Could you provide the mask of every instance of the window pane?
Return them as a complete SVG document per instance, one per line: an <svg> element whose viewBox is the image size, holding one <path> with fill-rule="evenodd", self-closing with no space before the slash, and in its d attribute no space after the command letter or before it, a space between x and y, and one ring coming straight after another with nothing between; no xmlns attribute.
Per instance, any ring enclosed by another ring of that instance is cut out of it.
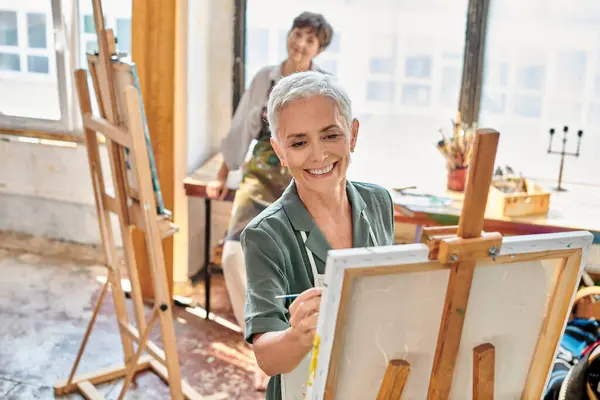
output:
<svg viewBox="0 0 600 400"><path fill-rule="evenodd" d="M86 44L86 53L94 53L98 52L98 45L96 40L87 40L85 44ZM86 64L87 62L87 57L86 59Z"/></svg>
<svg viewBox="0 0 600 400"><path fill-rule="evenodd" d="M3 114L10 117L56 121L60 121L62 116L59 88L59 82L64 80L65 76L57 77L56 58L56 53L49 49L54 49L53 36L47 33L53 31L51 1L21 1L17 7L25 11L19 18L20 36L24 39L19 42L19 49L13 52L5 51L0 56L0 70L19 71L18 78L7 74L0 74L0 93L12 93L18 95L8 96L0 96L0 109ZM7 37L6 30L0 29L0 36L4 41ZM0 18L4 23L7 19L4 13Z"/></svg>
<svg viewBox="0 0 600 400"><path fill-rule="evenodd" d="M431 78L431 72L432 64L430 56L411 56L406 58L405 65L405 77L424 78Z"/></svg>
<svg viewBox="0 0 600 400"><path fill-rule="evenodd" d="M392 74L394 70L395 64L394 59L390 58L371 58L370 61L370 69L369 67L371 73L380 74Z"/></svg>
<svg viewBox="0 0 600 400"><path fill-rule="evenodd" d="M83 19L84 31L86 33L94 34L96 33L95 28L95 24L93 15L84 15Z"/></svg>
<svg viewBox="0 0 600 400"><path fill-rule="evenodd" d="M245 77L246 86L248 86L252 79L254 74L261 68L267 65L269 61L269 29L249 28L247 31L246 60L246 64L248 67L246 70L246 79Z"/></svg>
<svg viewBox="0 0 600 400"><path fill-rule="evenodd" d="M324 59L322 60L315 60L315 62L319 67L325 71L334 75L337 75L337 66L338 62L335 60L328 59Z"/></svg>
<svg viewBox="0 0 600 400"><path fill-rule="evenodd" d="M579 51L560 50L556 56L556 60L557 70L556 75L562 77L554 82L553 88L555 96L575 96L573 97L583 96L584 87L588 62L586 53Z"/></svg>
<svg viewBox="0 0 600 400"><path fill-rule="evenodd" d="M333 38L332 39L329 45L325 50L331 53L338 53L340 52L341 40L341 36L338 32L334 32Z"/></svg>
<svg viewBox="0 0 600 400"><path fill-rule="evenodd" d="M394 98L394 82L367 82L367 99L372 101L387 102L393 102Z"/></svg>
<svg viewBox="0 0 600 400"><path fill-rule="evenodd" d="M519 88L524 89L542 90L545 76L545 67L542 65L522 64L519 68L517 74L517 84Z"/></svg>
<svg viewBox="0 0 600 400"><path fill-rule="evenodd" d="M541 97L537 96L529 95L516 95L514 101L514 113L521 116L528 117L540 117L541 115L542 101Z"/></svg>
<svg viewBox="0 0 600 400"><path fill-rule="evenodd" d="M411 106L428 106L431 101L431 89L429 86L416 84L404 84L402 90L402 101L404 105Z"/></svg>
<svg viewBox="0 0 600 400"><path fill-rule="evenodd" d="M28 71L34 73L41 73L45 74L49 73L49 62L48 57L42 56L27 56Z"/></svg>
<svg viewBox="0 0 600 400"><path fill-rule="evenodd" d="M442 83L440 93L440 102L447 107L452 108L457 108L459 96L461 79L462 73L462 69L457 66L449 66L442 69Z"/></svg>
<svg viewBox="0 0 600 400"><path fill-rule="evenodd" d="M505 87L508 83L509 70L507 62L491 62L487 65L486 65L483 71L483 84L500 88L501 87Z"/></svg>
<svg viewBox="0 0 600 400"><path fill-rule="evenodd" d="M505 111L506 97L505 93L493 93L489 92L491 93L486 93L482 95L480 108L486 112L497 114L503 113Z"/></svg>
<svg viewBox="0 0 600 400"><path fill-rule="evenodd" d="M117 31L116 33L118 42L117 47L119 51L124 52L130 55L131 53L131 20L129 19L117 18Z"/></svg>
<svg viewBox="0 0 600 400"><path fill-rule="evenodd" d="M0 10L0 45L5 46L18 46L18 38L17 21L17 17L16 12Z"/></svg>
<svg viewBox="0 0 600 400"><path fill-rule="evenodd" d="M278 54L281 61L285 60L287 57L287 45L288 31L287 29L285 30L281 30L278 32L279 44L279 50Z"/></svg>
<svg viewBox="0 0 600 400"><path fill-rule="evenodd" d="M41 13L27 13L28 35L28 46L31 48L47 48L46 23L46 15Z"/></svg>
<svg viewBox="0 0 600 400"><path fill-rule="evenodd" d="M269 55L269 31L265 29L248 29L248 41L249 45L246 50L247 51L246 58L248 64L255 65L265 65L268 63Z"/></svg>
<svg viewBox="0 0 600 400"><path fill-rule="evenodd" d="M20 58L19 54L5 53L0 53L0 71L20 71Z"/></svg>
<svg viewBox="0 0 600 400"><path fill-rule="evenodd" d="M284 7L281 0L247 0L247 47L246 84L249 84L258 69L284 59L286 55L286 37L289 27L296 16L305 11L321 13L333 27L333 42L315 61L319 65L330 70L347 90L353 105L353 112L360 117L361 137L369 139L360 141L348 172L350 179L372 181L393 185L399 171L410 170L425 160L432 168L421 170L418 177L419 181L443 178L445 163L435 146L438 128L450 129L450 117L455 117L461 76L468 0L428 0L421 2L410 0L284 0ZM262 62L258 66L251 54L262 55ZM335 70L330 66L334 59Z"/></svg>
<svg viewBox="0 0 600 400"><path fill-rule="evenodd" d="M106 29L112 29L116 38L116 47L117 51L131 55L131 32L132 4L132 0L102 0L103 16ZM89 52L93 53L97 51L96 38L96 30L93 12L93 0L75 0L78 2L80 19L80 29L79 33L80 37L80 59L79 63L81 68L88 69L87 58L85 54ZM96 102L92 101L93 105Z"/></svg>
<svg viewBox="0 0 600 400"><path fill-rule="evenodd" d="M566 151L575 152L577 140L576 132L581 128L584 132L580 157L567 159L563 177L563 182L577 182L600 185L600 175L592 172L600 169L600 159L596 152L585 149L600 148L600 121L598 104L600 104L600 66L598 58L598 27L600 23L600 3L593 1L578 2L576 6L569 2L553 1L549 4L540 0L527 2L511 1L490 1L484 60L484 77L479 125L497 129L501 134L496 160L499 165L510 165L516 172L535 179L548 188L555 186L558 175L559 157L547 154L550 128L561 130L563 125L569 126ZM561 143L555 139L555 145L560 150Z"/></svg>

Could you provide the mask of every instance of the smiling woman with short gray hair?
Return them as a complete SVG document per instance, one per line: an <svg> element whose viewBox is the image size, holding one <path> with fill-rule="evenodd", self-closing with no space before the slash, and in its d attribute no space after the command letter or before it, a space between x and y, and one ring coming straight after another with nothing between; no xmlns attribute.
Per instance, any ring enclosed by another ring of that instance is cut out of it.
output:
<svg viewBox="0 0 600 400"><path fill-rule="evenodd" d="M394 236L393 205L390 194L384 188L368 183L350 182L346 177L351 153L355 151L360 123L352 117L351 102L345 90L332 76L312 71L297 73L281 79L272 90L268 103L267 117L273 133L271 143L282 165L289 169L293 179L281 197L257 216L242 232L241 239L246 264L247 290L245 313L245 338L253 347L258 363L262 370L272 377L267 388L266 400L302 398L308 378L308 366L318 318L327 252L331 249L392 245ZM300 294L295 299L280 296Z"/></svg>

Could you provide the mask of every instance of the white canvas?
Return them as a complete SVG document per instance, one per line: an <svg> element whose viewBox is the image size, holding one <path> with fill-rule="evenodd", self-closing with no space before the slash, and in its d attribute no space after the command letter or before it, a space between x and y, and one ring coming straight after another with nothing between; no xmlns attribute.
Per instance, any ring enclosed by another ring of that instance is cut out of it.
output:
<svg viewBox="0 0 600 400"><path fill-rule="evenodd" d="M357 277L350 294L336 389L336 399L375 399L389 359L404 359L412 366L403 394L402 399L425 399L434 356L449 274L449 269ZM556 266L560 259L476 266L454 377L450 399L470 399L472 395L472 348L487 342L495 345L495 399L518 399L525 383L543 320ZM423 244L330 251L326 268L326 289L323 296L317 334L319 338L318 354L306 399L322 399L327 376L342 288L344 272L356 268L371 268L389 265L401 265L411 269L411 264L427 263L429 249ZM541 252L552 250L582 249L582 258L578 273L580 277L592 238L589 232L567 233L505 237L499 256ZM575 286L571 293L571 303L575 292Z"/></svg>

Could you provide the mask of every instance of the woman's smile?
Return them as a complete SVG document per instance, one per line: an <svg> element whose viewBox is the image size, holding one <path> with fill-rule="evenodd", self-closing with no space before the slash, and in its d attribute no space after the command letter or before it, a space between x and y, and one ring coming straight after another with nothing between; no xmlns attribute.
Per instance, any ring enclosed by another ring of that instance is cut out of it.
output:
<svg viewBox="0 0 600 400"><path fill-rule="evenodd" d="M314 169L305 169L305 173L306 171L312 177L320 179L328 177L332 175L334 167L336 166L338 162L337 161L333 163L326 166L322 168Z"/></svg>

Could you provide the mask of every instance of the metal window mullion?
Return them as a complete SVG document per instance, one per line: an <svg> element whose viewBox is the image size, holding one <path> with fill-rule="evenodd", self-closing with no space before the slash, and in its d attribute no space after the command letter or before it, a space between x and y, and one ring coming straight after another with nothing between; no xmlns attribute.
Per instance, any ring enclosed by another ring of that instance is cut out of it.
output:
<svg viewBox="0 0 600 400"><path fill-rule="evenodd" d="M486 30L490 5L491 0L469 0L467 11L467 17L465 37L465 42L463 54L463 69L458 107L461 114L462 121L468 124L478 121L480 109L484 62L484 57L486 45Z"/></svg>
<svg viewBox="0 0 600 400"><path fill-rule="evenodd" d="M54 34L54 43L56 60L55 64L56 68L57 84L59 92L59 98L61 117L60 121L64 130L70 130L67 84L67 80L70 80L70 74L67 74L67 69L65 57L65 52L67 45L66 36L61 5L61 0L52 0L52 31Z"/></svg>

